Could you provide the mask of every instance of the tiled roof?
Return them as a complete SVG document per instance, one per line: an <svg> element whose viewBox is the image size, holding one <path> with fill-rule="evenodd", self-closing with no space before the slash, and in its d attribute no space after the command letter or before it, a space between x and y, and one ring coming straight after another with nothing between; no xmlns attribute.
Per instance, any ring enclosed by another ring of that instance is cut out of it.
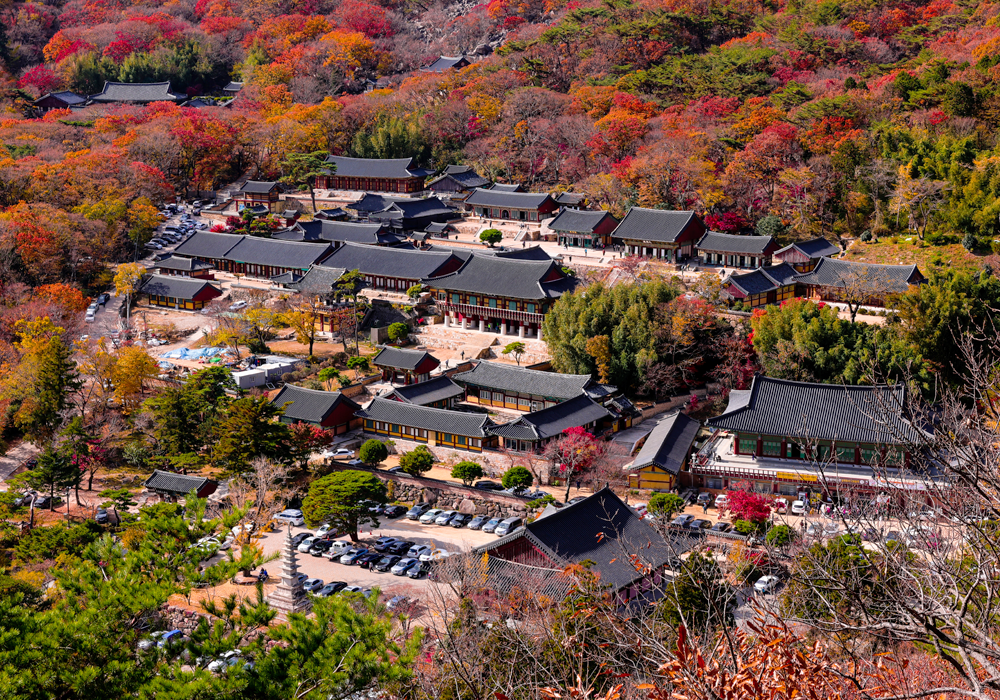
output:
<svg viewBox="0 0 1000 700"><path fill-rule="evenodd" d="M355 413L358 417L390 423L398 425L436 431L469 437L487 438L486 428L493 425L488 415L455 411L416 405L377 397L363 409Z"/></svg>
<svg viewBox="0 0 1000 700"><path fill-rule="evenodd" d="M193 491L198 492L207 484L213 481L205 477L184 475L158 470L154 470L153 474L143 483L149 490L167 492L179 495L187 495Z"/></svg>
<svg viewBox="0 0 1000 700"><path fill-rule="evenodd" d="M298 221L289 231L273 234L273 238L285 240L312 241L322 240L332 242L349 242L365 245L391 244L400 242L400 237L390 232L381 223L336 221L328 220Z"/></svg>
<svg viewBox="0 0 1000 700"><path fill-rule="evenodd" d="M162 269L186 271L196 271L214 268L211 263L204 262L189 258L179 257L175 255L170 255L162 259L156 261L149 266L153 269Z"/></svg>
<svg viewBox="0 0 1000 700"><path fill-rule="evenodd" d="M191 300L203 290L208 287L215 291L215 297L221 296L221 290L203 279L153 274L146 277L140 289L141 293L146 294L185 300Z"/></svg>
<svg viewBox="0 0 1000 700"><path fill-rule="evenodd" d="M290 270L279 274L271 276L269 279L276 284L281 284L290 287L295 284L298 284L303 279L304 274L295 270Z"/></svg>
<svg viewBox="0 0 1000 700"><path fill-rule="evenodd" d="M284 416L294 420L318 424L342 401L347 403L354 411L361 407L340 392L333 392L309 389L289 384L285 384L279 393L270 402L279 407L286 403L291 402L284 410Z"/></svg>
<svg viewBox="0 0 1000 700"><path fill-rule="evenodd" d="M297 281L286 282L286 286L304 293L319 295L333 293L342 276L347 272L344 268L337 268L320 265L314 265Z"/></svg>
<svg viewBox="0 0 1000 700"><path fill-rule="evenodd" d="M275 267L296 268L305 270L325 256L332 249L328 243L312 243L288 241L250 236L245 237L225 255L225 259L237 262Z"/></svg>
<svg viewBox="0 0 1000 700"><path fill-rule="evenodd" d="M325 162L336 165L336 170L332 174L341 177L405 179L417 176L411 168L413 158L387 159L376 159L354 158L342 156L328 156Z"/></svg>
<svg viewBox="0 0 1000 700"><path fill-rule="evenodd" d="M174 249L174 255L214 259L221 259L242 240L243 236L232 234L203 231L197 231L189 238Z"/></svg>
<svg viewBox="0 0 1000 700"><path fill-rule="evenodd" d="M796 437L803 440L832 440L876 444L897 444L920 439L921 433L905 417L905 388L901 385L854 386L806 383L756 376L748 392L732 392L726 412L708 421L709 426L732 431L775 436Z"/></svg>
<svg viewBox="0 0 1000 700"><path fill-rule="evenodd" d="M97 102L144 102L165 101L176 102L186 98L183 96L170 92L170 82L150 83L122 83L106 81L102 92L90 95L90 100Z"/></svg>
<svg viewBox="0 0 1000 700"><path fill-rule="evenodd" d="M618 221L607 211L584 211L569 209L564 209L547 225L551 230L579 233L593 233L596 228L607 219L611 219L616 225Z"/></svg>
<svg viewBox="0 0 1000 700"><path fill-rule="evenodd" d="M240 82L231 81L222 89L225 91L239 91L243 89L244 83Z"/></svg>
<svg viewBox="0 0 1000 700"><path fill-rule="evenodd" d="M387 396L396 396L405 402L420 405L428 405L436 402L458 397L464 395L464 390L456 384L447 376L441 376L423 382L394 388Z"/></svg>
<svg viewBox="0 0 1000 700"><path fill-rule="evenodd" d="M566 192L559 192L553 196L554 201L559 204L565 206L577 206L583 202L586 198L585 195L581 194Z"/></svg>
<svg viewBox="0 0 1000 700"><path fill-rule="evenodd" d="M315 219L339 219L348 217L348 212L342 208L326 208L318 211L314 216Z"/></svg>
<svg viewBox="0 0 1000 700"><path fill-rule="evenodd" d="M462 260L450 252L420 251L410 248L382 247L346 243L331 254L324 262L324 266L343 268L349 270L357 269L365 274L380 275L405 279L420 279L433 278L440 274L440 270L453 263L457 264Z"/></svg>
<svg viewBox="0 0 1000 700"><path fill-rule="evenodd" d="M647 570L656 570L692 548L697 541L693 536L677 535L667 540L641 518L609 489L605 488L580 502L565 506L560 510L526 525L524 529L473 550L473 554L493 553L512 541L525 536L558 567L587 562L593 562L593 570L599 573L601 584L608 586L613 593L644 577Z"/></svg>
<svg viewBox="0 0 1000 700"><path fill-rule="evenodd" d="M764 255L768 248L776 247L771 236L745 236L708 231L700 238L695 247L700 250L729 253L733 254L757 256Z"/></svg>
<svg viewBox="0 0 1000 700"><path fill-rule="evenodd" d="M463 165L448 165L441 176L436 178L428 184L428 188L440 181L446 178L452 179L467 189L487 186L490 182L488 178L482 177L469 166Z"/></svg>
<svg viewBox="0 0 1000 700"><path fill-rule="evenodd" d="M249 180L240 187L238 191L243 193L258 194L266 194L278 188L278 183L274 181L257 181Z"/></svg>
<svg viewBox="0 0 1000 700"><path fill-rule="evenodd" d="M428 224L425 228L425 232L432 234L437 234L444 233L448 228L450 224L443 222L433 222Z"/></svg>
<svg viewBox="0 0 1000 700"><path fill-rule="evenodd" d="M422 70L429 72L441 72L453 68L457 65L467 60L464 55L454 57L444 56L439 57L431 64Z"/></svg>
<svg viewBox="0 0 1000 700"><path fill-rule="evenodd" d="M388 208L398 199L371 193L366 193L358 200L344 206L347 208L360 213L358 214L367 214L384 211Z"/></svg>
<svg viewBox="0 0 1000 700"><path fill-rule="evenodd" d="M581 396L593 381L590 375L561 374L552 372L526 369L496 362L480 361L473 369L453 375L452 379L464 385L470 385L502 391L523 393L562 401Z"/></svg>
<svg viewBox="0 0 1000 700"><path fill-rule="evenodd" d="M527 210L539 208L552 198L548 193L516 192L498 190L496 186L490 189L476 188L464 202L469 205L491 207L521 209Z"/></svg>
<svg viewBox="0 0 1000 700"><path fill-rule="evenodd" d="M79 105L85 103L88 98L71 91L60 91L46 94L34 101L35 104L48 97L53 97L60 100L69 105Z"/></svg>
<svg viewBox="0 0 1000 700"><path fill-rule="evenodd" d="M372 358L372 364L376 366L381 366L406 370L414 370L422 363L428 359L434 360L437 365L441 362L425 351L411 350L385 346Z"/></svg>
<svg viewBox="0 0 1000 700"><path fill-rule="evenodd" d="M530 300L540 300L558 297L577 286L576 278L565 276L558 265L552 260L544 261L522 260L490 255L473 254L458 271L432 279L424 279L423 283L439 289ZM553 278L550 282L543 281Z"/></svg>
<svg viewBox="0 0 1000 700"><path fill-rule="evenodd" d="M518 183L494 183L488 188L495 192L523 192L523 187Z"/></svg>
<svg viewBox="0 0 1000 700"><path fill-rule="evenodd" d="M823 257L812 271L795 277L798 283L832 287L858 286L871 290L872 294L885 293L901 293L907 291L910 284L916 284L924 279L916 265L890 265L859 262Z"/></svg>
<svg viewBox="0 0 1000 700"><path fill-rule="evenodd" d="M734 274L728 277L726 282L735 286L744 293L749 295L765 293L795 283L795 279L799 274L789 263L782 263L761 268L748 273Z"/></svg>
<svg viewBox="0 0 1000 700"><path fill-rule="evenodd" d="M373 213L373 218L395 219L400 218L412 218L432 216L450 216L455 214L455 210L449 207L436 197L417 199L396 200L385 211Z"/></svg>
<svg viewBox="0 0 1000 700"><path fill-rule="evenodd" d="M675 475L678 474L687 458L701 425L699 421L693 419L680 412L659 421L647 438L643 446L629 469L636 470L652 465L656 466Z"/></svg>
<svg viewBox="0 0 1000 700"><path fill-rule="evenodd" d="M587 396L583 395L543 409L523 415L517 421L492 427L489 432L508 439L527 440L541 440L557 436L565 429L582 426L611 416L610 412Z"/></svg>
<svg viewBox="0 0 1000 700"><path fill-rule="evenodd" d="M612 234L612 238L661 242L676 242L687 226L697 218L693 211L673 211L632 207Z"/></svg>
<svg viewBox="0 0 1000 700"><path fill-rule="evenodd" d="M807 257L812 259L822 257L830 256L839 254L841 250L839 246L823 238L817 238L808 241L793 243L777 251L775 255L794 249L798 251Z"/></svg>

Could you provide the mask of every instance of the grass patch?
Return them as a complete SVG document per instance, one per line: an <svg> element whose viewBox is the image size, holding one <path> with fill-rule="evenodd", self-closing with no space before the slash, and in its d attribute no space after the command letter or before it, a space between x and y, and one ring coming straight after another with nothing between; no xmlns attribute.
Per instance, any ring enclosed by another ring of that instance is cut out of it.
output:
<svg viewBox="0 0 1000 700"><path fill-rule="evenodd" d="M980 270L986 264L990 264L995 270L1000 262L1000 257L992 254L978 255L968 252L961 244L952 244L941 246L922 246L908 240L887 238L874 243L855 242L846 253L846 259L871 263L907 265L916 264L922 273L929 276L932 272L952 269L974 272Z"/></svg>

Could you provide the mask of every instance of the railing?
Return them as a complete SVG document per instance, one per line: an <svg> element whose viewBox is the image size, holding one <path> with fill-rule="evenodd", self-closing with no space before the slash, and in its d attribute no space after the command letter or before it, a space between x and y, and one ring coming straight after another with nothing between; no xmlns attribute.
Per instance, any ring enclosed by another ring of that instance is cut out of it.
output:
<svg viewBox="0 0 1000 700"><path fill-rule="evenodd" d="M497 318L507 320L512 320L527 323L541 324L545 318L543 314L521 311L465 304L456 304L448 302L438 301L437 306L445 311L453 311L466 316L475 316L489 318Z"/></svg>

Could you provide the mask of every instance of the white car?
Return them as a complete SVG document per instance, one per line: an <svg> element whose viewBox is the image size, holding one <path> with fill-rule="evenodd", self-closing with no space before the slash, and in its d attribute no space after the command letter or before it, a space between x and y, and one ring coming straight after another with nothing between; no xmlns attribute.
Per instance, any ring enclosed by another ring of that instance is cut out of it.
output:
<svg viewBox="0 0 1000 700"><path fill-rule="evenodd" d="M431 509L426 512L420 517L419 522L422 524L433 524L439 516L443 513L442 509Z"/></svg>
<svg viewBox="0 0 1000 700"><path fill-rule="evenodd" d="M234 303L229 307L229 311L237 311L246 308L249 304L245 301L241 300Z"/></svg>
<svg viewBox="0 0 1000 700"><path fill-rule="evenodd" d="M758 579L754 585L754 589L757 593L765 595L774 592L777 588L780 582L777 576L771 575L765 575Z"/></svg>
<svg viewBox="0 0 1000 700"><path fill-rule="evenodd" d="M349 542L340 540L334 542L328 550L321 555L323 557L332 560L344 555L352 546Z"/></svg>
<svg viewBox="0 0 1000 700"><path fill-rule="evenodd" d="M304 518L301 510L295 509L287 509L274 516L274 520L275 520L283 524L290 524L294 526L302 526L304 523Z"/></svg>
<svg viewBox="0 0 1000 700"><path fill-rule="evenodd" d="M424 554L428 554L433 551L433 547L426 545L419 545L419 544L411 547L406 553L406 557L420 559Z"/></svg>
<svg viewBox="0 0 1000 700"><path fill-rule="evenodd" d="M451 555L448 551L441 549L435 549L419 556L420 561L436 561L447 558Z"/></svg>
<svg viewBox="0 0 1000 700"><path fill-rule="evenodd" d="M791 513L795 515L801 515L805 514L806 510L806 503L801 500L794 500L791 505Z"/></svg>
<svg viewBox="0 0 1000 700"><path fill-rule="evenodd" d="M355 455L354 451L346 448L339 448L331 450L326 450L320 454L323 459L349 459L354 457Z"/></svg>
<svg viewBox="0 0 1000 700"><path fill-rule="evenodd" d="M318 538L314 536L310 536L304 540L298 545L297 550L299 552L305 553L314 545Z"/></svg>
<svg viewBox="0 0 1000 700"><path fill-rule="evenodd" d="M402 559L390 569L390 573L400 576L404 575L407 570L413 565L419 561L416 558L408 557Z"/></svg>
<svg viewBox="0 0 1000 700"><path fill-rule="evenodd" d="M325 523L319 527L314 533L315 537L321 538L325 537L333 528L329 523Z"/></svg>
<svg viewBox="0 0 1000 700"><path fill-rule="evenodd" d="M719 494L715 499L714 504L715 508L720 510L728 508L728 497L723 494Z"/></svg>
<svg viewBox="0 0 1000 700"><path fill-rule="evenodd" d="M223 673L234 666L241 665L245 663L241 657L241 652L238 650L232 650L224 654L217 659L208 664L207 671L214 673Z"/></svg>

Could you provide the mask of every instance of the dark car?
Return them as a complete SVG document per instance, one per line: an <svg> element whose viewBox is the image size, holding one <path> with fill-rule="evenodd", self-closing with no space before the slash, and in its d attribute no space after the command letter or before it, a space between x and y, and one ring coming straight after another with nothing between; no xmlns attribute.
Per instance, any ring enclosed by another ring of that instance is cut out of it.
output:
<svg viewBox="0 0 1000 700"><path fill-rule="evenodd" d="M486 515L477 515L468 523L467 528L471 530L480 530L484 524L490 520L490 517Z"/></svg>
<svg viewBox="0 0 1000 700"><path fill-rule="evenodd" d="M417 579L427 575L430 571L432 566L431 562L420 562L419 565L411 567L406 573L407 576L412 579Z"/></svg>
<svg viewBox="0 0 1000 700"><path fill-rule="evenodd" d="M358 567L366 569L371 569L374 564L382 559L384 555L377 552L372 552L361 557L355 562Z"/></svg>
<svg viewBox="0 0 1000 700"><path fill-rule="evenodd" d="M98 508L95 515L95 521L99 524L107 524L111 521L108 512L103 508Z"/></svg>
<svg viewBox="0 0 1000 700"><path fill-rule="evenodd" d="M411 541L400 541L398 540L389 546L385 550L388 554L397 555L404 555L415 543Z"/></svg>
<svg viewBox="0 0 1000 700"><path fill-rule="evenodd" d="M693 530L697 531L701 531L710 528L712 525L711 521L703 519L697 519L688 523L687 528Z"/></svg>
<svg viewBox="0 0 1000 700"><path fill-rule="evenodd" d="M454 528L461 528L466 526L473 518L472 514L467 514L459 513L452 518L449 524Z"/></svg>
<svg viewBox="0 0 1000 700"><path fill-rule="evenodd" d="M581 501L586 500L587 496L577 496L567 501L567 505L571 505L577 503Z"/></svg>
<svg viewBox="0 0 1000 700"><path fill-rule="evenodd" d="M421 503L413 506L407 511L406 516L409 520L418 520L427 511L431 509L431 504L427 503Z"/></svg>
<svg viewBox="0 0 1000 700"><path fill-rule="evenodd" d="M495 482L487 480L483 480L475 483L474 488L485 490L502 490L503 488L502 484Z"/></svg>
<svg viewBox="0 0 1000 700"><path fill-rule="evenodd" d="M399 541L398 538L388 536L384 536L377 539L373 545L373 549L378 552L385 552L387 548L395 542Z"/></svg>
<svg viewBox="0 0 1000 700"><path fill-rule="evenodd" d="M14 507L26 507L31 504L32 500L36 495L36 494L29 492L19 497L14 500Z"/></svg>
<svg viewBox="0 0 1000 700"><path fill-rule="evenodd" d="M304 533L299 533L293 536L291 539L292 544L297 548L299 544L313 534L309 532L302 532Z"/></svg>
<svg viewBox="0 0 1000 700"><path fill-rule="evenodd" d="M672 526L681 527L681 528L686 527L694 520L694 516L687 514L683 514L676 517L671 523Z"/></svg>
<svg viewBox="0 0 1000 700"><path fill-rule="evenodd" d="M384 513L385 517L392 519L398 518L404 515L408 511L404 506L396 505L386 506Z"/></svg>
<svg viewBox="0 0 1000 700"><path fill-rule="evenodd" d="M38 496L34 503L34 507L37 509L47 509L51 507L58 506L62 500L59 496L52 498L51 496Z"/></svg>
<svg viewBox="0 0 1000 700"><path fill-rule="evenodd" d="M308 552L311 556L317 557L322 556L325 552L329 550L333 543L331 540L317 540Z"/></svg>
<svg viewBox="0 0 1000 700"><path fill-rule="evenodd" d="M730 523L719 521L712 526L711 529L714 532L718 532L722 533L730 531L732 529L732 525Z"/></svg>
<svg viewBox="0 0 1000 700"><path fill-rule="evenodd" d="M97 297L96 302L101 305L106 305L111 298L110 294L106 293L102 293Z"/></svg>
<svg viewBox="0 0 1000 700"><path fill-rule="evenodd" d="M372 566L371 569L380 572L386 572L388 571L399 562L402 557L397 555L387 555L382 557L379 561Z"/></svg>
<svg viewBox="0 0 1000 700"><path fill-rule="evenodd" d="M325 586L315 593L318 597L327 597L337 593L348 585L344 582L332 582L325 585Z"/></svg>

